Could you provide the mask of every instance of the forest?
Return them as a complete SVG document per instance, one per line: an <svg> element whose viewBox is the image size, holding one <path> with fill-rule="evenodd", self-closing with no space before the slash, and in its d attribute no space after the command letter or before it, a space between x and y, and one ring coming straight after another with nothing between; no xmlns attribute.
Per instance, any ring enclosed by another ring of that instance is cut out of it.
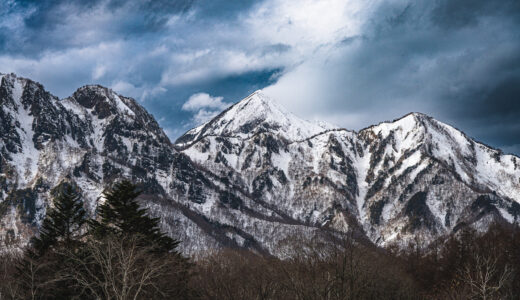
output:
<svg viewBox="0 0 520 300"><path fill-rule="evenodd" d="M352 233L331 232L324 237L294 237L285 243L285 251L277 256L256 253L242 249L217 249L191 258L178 251L181 241L170 238L159 229L160 219L151 217L146 209L141 207L138 200L140 194L138 186L128 181L120 181L104 193L105 202L98 207L96 218L88 218L80 194L73 185L66 184L53 191L53 204L48 210L39 232L21 253L4 253L0 259L0 299L240 299L482 299L518 299L520 291L520 231L517 224L497 223L492 225L487 232L478 232L468 227L460 230L447 239L438 241L426 247L419 237L405 247L391 247L384 249L357 240Z"/></svg>

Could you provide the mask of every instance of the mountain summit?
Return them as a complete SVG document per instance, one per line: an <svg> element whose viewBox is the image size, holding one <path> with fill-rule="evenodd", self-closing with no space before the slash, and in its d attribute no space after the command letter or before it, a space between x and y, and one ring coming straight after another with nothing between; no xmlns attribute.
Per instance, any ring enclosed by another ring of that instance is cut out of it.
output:
<svg viewBox="0 0 520 300"><path fill-rule="evenodd" d="M421 113L411 113L399 119L368 127L358 132L320 127L293 116L260 94L253 94L204 125L193 130L202 133L185 145L182 138L176 142L179 149L197 163L219 175L231 178L245 190L271 207L277 207L287 216L312 226L323 226L339 230L353 229L368 237L374 243L384 245L409 241L419 234L428 242L448 235L470 224L480 229L485 228L493 221L517 222L520 215L520 159L472 140L461 131ZM233 131L215 130L203 135L203 128L214 127L221 129L233 128ZM242 124L259 124L259 126L242 126ZM230 123L238 126L226 127Z"/></svg>
<svg viewBox="0 0 520 300"><path fill-rule="evenodd" d="M287 111L272 99L266 95L259 89L239 102L230 107L210 121L195 128L189 131L178 139L176 143L179 145L187 145L205 136L223 136L247 139L257 134L264 132L270 132L282 137L290 141L302 140L332 128L334 127L321 124L313 123L299 118Z"/></svg>
<svg viewBox="0 0 520 300"><path fill-rule="evenodd" d="M413 113L391 122L386 122L355 132L301 120L258 91L232 106L208 122L187 132L172 145L153 117L134 100L97 85L84 86L69 97L61 100L49 93L40 84L13 74L0 76L0 250L20 249L38 229L49 205L52 191L64 183L72 183L83 196L88 214L94 215L102 191L118 179L126 178L138 183L143 192L140 202L156 217L161 217L161 229L182 242L182 250L187 253L222 247L239 247L266 254L281 254L285 240L295 236L314 237L332 231L354 231L357 237L380 246L405 244L420 237L424 244L446 237L468 226L484 231L492 221L518 223L520 216L520 159L474 141L458 130L423 114Z"/></svg>

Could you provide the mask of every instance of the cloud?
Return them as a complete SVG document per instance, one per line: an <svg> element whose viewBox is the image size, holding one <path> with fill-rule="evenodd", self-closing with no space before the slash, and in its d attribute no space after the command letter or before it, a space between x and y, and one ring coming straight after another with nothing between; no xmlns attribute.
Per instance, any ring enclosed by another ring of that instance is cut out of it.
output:
<svg viewBox="0 0 520 300"><path fill-rule="evenodd" d="M422 111L459 128L479 140L499 147L520 143L518 120L520 107L516 105L520 92L516 87L520 85L520 42L516 33L520 28L518 16L512 1L504 1L510 6L498 7L491 11L479 7L487 4L464 1L469 19L462 24L454 24L451 16L438 16L448 1L391 2L381 1L374 8L366 11L365 21L359 28L359 33L331 46L319 48L302 63L284 73L278 81L263 90L300 115L310 118L316 116L348 128L357 129L385 120L391 120L412 111Z"/></svg>
<svg viewBox="0 0 520 300"><path fill-rule="evenodd" d="M64 98L84 84L96 83L111 87L124 95L134 97L159 119L172 138L208 118L257 89L262 89L298 115L308 119L322 119L354 130L385 120L390 120L412 111L421 111L460 128L475 138L498 147L511 147L520 143L518 124L520 108L516 105L520 92L515 86L520 86L520 2L513 0L494 1L478 0L393 1L379 0L304 0L295 2L280 0L236 1L214 0L144 1L96 0L20 1L0 1L0 72L14 72L41 82L54 94ZM183 110L189 98L204 90L209 105Z"/></svg>
<svg viewBox="0 0 520 300"><path fill-rule="evenodd" d="M222 101L224 97L213 97L206 93L197 93L193 95L183 104L182 109L189 111L197 111L203 108L207 108L211 109L222 110L226 108L229 104Z"/></svg>
<svg viewBox="0 0 520 300"><path fill-rule="evenodd" d="M182 109L189 112L193 113L192 120L191 124L199 125L209 120L214 117L223 110L227 108L231 104L222 101L224 97L214 97L206 93L196 93L189 97L189 99L182 105Z"/></svg>
<svg viewBox="0 0 520 300"><path fill-rule="evenodd" d="M139 37L157 33L166 28L173 16L185 13L192 5L192 0L184 0L168 1L164 0L150 1L91 0L74 0L70 1L62 0L55 1L8 1L2 19L14 21L14 25L7 25L11 22L0 22L0 28L5 36L9 36L9 43L2 44L3 52L15 54L38 54L43 51L56 50L71 47L82 47L102 42L109 42L117 39Z"/></svg>

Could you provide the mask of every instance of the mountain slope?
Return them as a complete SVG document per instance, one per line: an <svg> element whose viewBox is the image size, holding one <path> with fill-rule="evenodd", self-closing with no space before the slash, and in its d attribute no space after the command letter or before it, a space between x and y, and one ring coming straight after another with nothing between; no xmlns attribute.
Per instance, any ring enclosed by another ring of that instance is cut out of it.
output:
<svg viewBox="0 0 520 300"><path fill-rule="evenodd" d="M64 182L75 184L83 195L88 213L93 216L101 194L115 179L126 178L139 183L144 192L141 201L156 216L160 217L163 230L183 241L182 249L188 253L226 246L247 248L260 253L281 254L284 241L299 236L309 237L327 232L352 230L376 244L405 243L420 236L426 244L469 225L483 230L491 220L517 222L520 212L520 159L473 141L457 130L422 114L411 114L393 122L387 122L356 132L301 120L286 111L258 90L207 123L189 131L172 145L153 117L134 100L97 85L82 86L69 97L61 100L49 93L38 83L10 74L0 77L0 249L20 249L36 231L48 207L53 189Z"/></svg>
<svg viewBox="0 0 520 300"><path fill-rule="evenodd" d="M81 190L88 213L94 216L102 191L115 180L127 178L139 183L144 192L142 203L161 219L163 230L183 240L182 247L186 252L195 252L210 248L229 246L251 248L258 252L272 252L271 246L278 241L271 238L274 234L281 239L298 231L305 232L313 230L277 214L276 209L266 208L264 203L257 201L233 185L228 178L216 176L211 172L194 164L186 155L177 152L155 120L133 99L121 96L106 88L94 85L81 87L70 97L60 100L44 90L43 86L30 80L11 75L2 75L0 86L0 115L1 119L0 164L0 249L16 249L25 244L36 231L44 216L53 189L66 181L75 185Z"/></svg>
<svg viewBox="0 0 520 300"><path fill-rule="evenodd" d="M189 131L179 138L176 142L178 146L186 146L191 144L195 141L208 136L219 136L232 137L240 139L247 139L263 132L269 132L284 138L289 141L294 141L301 140L329 129L333 129L333 126L325 123L318 124L299 119L291 113L287 111L258 90L226 110L210 121Z"/></svg>
<svg viewBox="0 0 520 300"><path fill-rule="evenodd" d="M176 142L178 149L209 170L230 178L255 197L281 210L285 214L309 226L330 228L341 231L349 228L361 231L375 244L406 243L420 235L426 243L456 231L462 226L471 225L484 230L491 221L517 222L520 212L520 159L473 141L457 130L420 113L413 113L392 122L387 122L356 132L324 127L320 133L312 129L292 140L277 130L276 122L270 125L269 120L278 119L263 116L275 116L283 113L258 109L247 114L248 119L265 119L267 123L261 126L266 129L244 139L238 126L228 130L227 124L217 121L222 118L233 120L243 116L230 114L232 108L194 130L211 127L212 134L199 134L195 139L186 134ZM268 97L257 92L257 97L269 102ZM235 106L247 103L248 97ZM301 120L292 123L302 124Z"/></svg>

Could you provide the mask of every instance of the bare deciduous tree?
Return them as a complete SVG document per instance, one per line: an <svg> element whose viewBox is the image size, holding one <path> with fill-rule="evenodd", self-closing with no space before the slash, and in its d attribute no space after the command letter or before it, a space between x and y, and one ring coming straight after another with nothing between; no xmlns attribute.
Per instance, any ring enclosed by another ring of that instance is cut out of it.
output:
<svg viewBox="0 0 520 300"><path fill-rule="evenodd" d="M479 254L475 254L473 260L465 264L464 267L459 270L458 275L461 281L469 287L470 295L471 299L480 299L484 300L491 299L500 298L500 293L508 282L509 282L512 272L511 268L507 265L501 271L497 266L498 259L496 257L488 256L483 256Z"/></svg>
<svg viewBox="0 0 520 300"><path fill-rule="evenodd" d="M183 273L187 272L184 260L179 256L167 253L163 254L154 253L152 245L143 245L139 237L131 236L122 238L111 236L100 240L90 239L86 241L84 249L78 253L64 250L61 254L69 260L72 267L67 270L68 276L75 281L83 293L90 294L98 299L116 299L121 300L150 298L154 295L163 298L173 297L182 295L185 291L184 285L176 285L175 279L183 281ZM166 278L172 281L169 286L164 284Z"/></svg>
<svg viewBox="0 0 520 300"><path fill-rule="evenodd" d="M3 254L0 258L0 299L14 299L19 298L20 288L19 282L15 278L16 267L14 267L19 259L19 255L13 254Z"/></svg>

